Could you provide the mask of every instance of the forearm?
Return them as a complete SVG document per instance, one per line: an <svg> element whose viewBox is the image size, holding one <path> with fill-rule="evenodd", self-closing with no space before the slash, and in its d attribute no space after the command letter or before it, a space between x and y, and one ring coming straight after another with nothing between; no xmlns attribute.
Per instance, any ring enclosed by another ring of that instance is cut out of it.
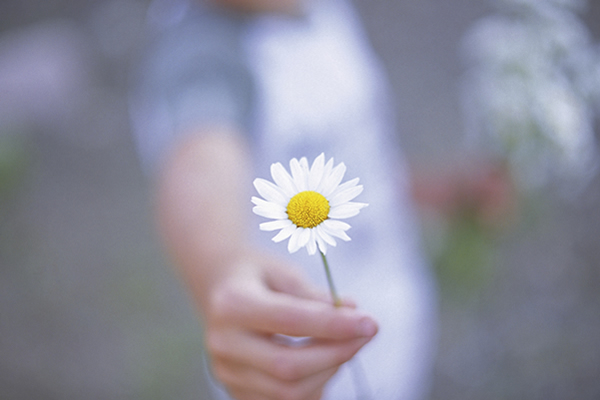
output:
<svg viewBox="0 0 600 400"><path fill-rule="evenodd" d="M177 145L166 159L158 183L157 215L161 232L168 251L183 279L189 286L200 306L205 306L209 289L214 286L236 266L236 262L246 250L246 232L249 204L250 179L247 175L250 163L241 135L228 128L213 128L187 137Z"/></svg>

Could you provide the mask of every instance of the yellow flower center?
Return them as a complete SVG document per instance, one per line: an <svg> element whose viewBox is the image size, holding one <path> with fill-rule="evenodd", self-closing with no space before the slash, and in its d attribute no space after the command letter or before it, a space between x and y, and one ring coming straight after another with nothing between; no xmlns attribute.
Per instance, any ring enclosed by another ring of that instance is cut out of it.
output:
<svg viewBox="0 0 600 400"><path fill-rule="evenodd" d="M286 210L289 218L296 226L304 228L314 228L320 224L328 218L330 207L328 200L322 195L314 191L303 191L292 197L289 202Z"/></svg>

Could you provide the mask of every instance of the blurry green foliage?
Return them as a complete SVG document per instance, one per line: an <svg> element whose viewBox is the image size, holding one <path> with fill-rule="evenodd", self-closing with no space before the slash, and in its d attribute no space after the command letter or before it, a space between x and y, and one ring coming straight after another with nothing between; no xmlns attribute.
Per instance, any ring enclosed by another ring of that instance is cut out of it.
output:
<svg viewBox="0 0 600 400"><path fill-rule="evenodd" d="M464 301L477 296L487 283L493 271L494 257L496 249L496 236L493 228L483 222L477 213L472 210L465 208L451 217L447 222L446 232L439 246L432 255L434 265L438 278L442 295L447 298Z"/></svg>
<svg viewBox="0 0 600 400"><path fill-rule="evenodd" d="M29 155L27 149L26 139L20 136L14 135L0 135L0 199L4 199L11 195L21 182L24 177L29 161Z"/></svg>

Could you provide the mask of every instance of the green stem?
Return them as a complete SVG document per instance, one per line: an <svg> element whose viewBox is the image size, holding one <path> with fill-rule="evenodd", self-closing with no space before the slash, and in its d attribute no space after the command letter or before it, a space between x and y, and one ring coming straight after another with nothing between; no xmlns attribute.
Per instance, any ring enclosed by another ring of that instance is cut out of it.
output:
<svg viewBox="0 0 600 400"><path fill-rule="evenodd" d="M353 381L356 387L357 395L357 400L369 400L373 398L370 392L370 388L366 378L366 375L359 360L355 358L349 362L349 366L353 375ZM333 281L332 275L325 254L320 251L326 274L330 291L335 307L341 307L342 303L336 291Z"/></svg>
<svg viewBox="0 0 600 400"><path fill-rule="evenodd" d="M320 252L325 270L329 287L333 299L334 305L335 307L339 307L342 304L340 299L337 293L334 285L332 276L326 257L324 253L320 251Z"/></svg>

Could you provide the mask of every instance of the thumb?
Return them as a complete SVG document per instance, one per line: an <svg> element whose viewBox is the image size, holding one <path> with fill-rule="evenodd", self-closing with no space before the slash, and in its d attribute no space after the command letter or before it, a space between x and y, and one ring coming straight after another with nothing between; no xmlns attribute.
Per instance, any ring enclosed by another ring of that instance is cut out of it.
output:
<svg viewBox="0 0 600 400"><path fill-rule="evenodd" d="M331 293L318 287L310 282L300 273L299 269L292 266L281 266L279 263L266 270L264 278L267 285L271 290L300 298L333 304L333 301ZM350 299L342 298L342 306L356 308L356 304Z"/></svg>

